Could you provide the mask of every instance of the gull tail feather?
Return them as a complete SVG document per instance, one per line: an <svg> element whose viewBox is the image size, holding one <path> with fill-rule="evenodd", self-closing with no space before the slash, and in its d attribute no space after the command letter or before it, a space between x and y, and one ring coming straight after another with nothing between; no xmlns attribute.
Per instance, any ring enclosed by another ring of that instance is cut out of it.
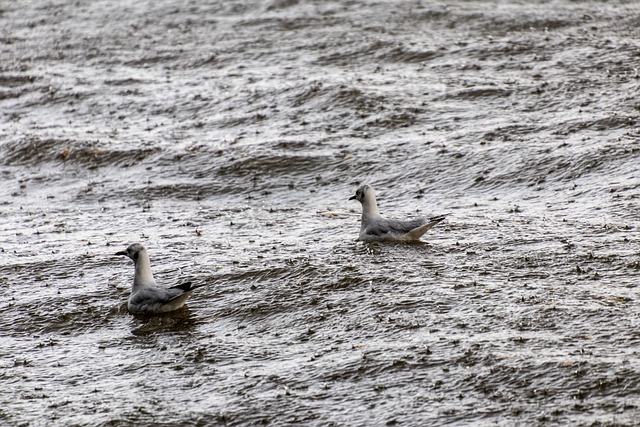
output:
<svg viewBox="0 0 640 427"><path fill-rule="evenodd" d="M407 237L412 240L417 240L428 231L446 218L447 214L441 215L429 218L429 222L421 226L417 227L413 229L407 233Z"/></svg>
<svg viewBox="0 0 640 427"><path fill-rule="evenodd" d="M173 289L181 289L185 292L193 291L195 289L209 285L209 283L205 283L195 284L193 282L189 281L189 282L182 283L171 287Z"/></svg>
<svg viewBox="0 0 640 427"><path fill-rule="evenodd" d="M186 292L190 291L196 288L198 286L194 286L192 282L186 282L178 285L172 286L171 289L180 289Z"/></svg>
<svg viewBox="0 0 640 427"><path fill-rule="evenodd" d="M446 219L447 216L451 214L448 213L446 214L439 215L429 218L430 223L431 222L439 222L445 219Z"/></svg>

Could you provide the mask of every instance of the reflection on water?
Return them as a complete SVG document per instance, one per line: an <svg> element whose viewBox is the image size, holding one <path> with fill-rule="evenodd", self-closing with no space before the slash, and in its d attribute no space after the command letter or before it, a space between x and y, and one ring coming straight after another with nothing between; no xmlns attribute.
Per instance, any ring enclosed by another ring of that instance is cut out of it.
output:
<svg viewBox="0 0 640 427"><path fill-rule="evenodd" d="M195 325L194 319L192 319L190 310L187 306L183 306L182 308L173 312L155 316L145 315L137 315L133 316L136 321L135 326L132 330L133 335L143 335L167 332L170 333L186 333L193 332Z"/></svg>
<svg viewBox="0 0 640 427"><path fill-rule="evenodd" d="M22 2L1 7L0 130L0 327L4 332L0 355L0 420L8 425L90 425L159 424L476 425L481 424L636 425L638 417L637 255L634 233L637 225L638 103L635 64L638 4L623 1L514 4L507 2L325 2L196 2ZM161 285L189 281L203 285L180 311L160 316L131 316L126 309L132 274L112 252L138 240L153 253L154 275ZM360 207L347 200L362 182L375 186L382 215L408 217L450 212L448 220L429 232L420 244L384 245L358 243Z"/></svg>

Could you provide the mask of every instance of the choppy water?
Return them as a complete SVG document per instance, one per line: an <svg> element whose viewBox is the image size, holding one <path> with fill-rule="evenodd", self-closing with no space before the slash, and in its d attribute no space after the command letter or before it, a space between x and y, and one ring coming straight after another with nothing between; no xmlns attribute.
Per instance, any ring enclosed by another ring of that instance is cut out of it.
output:
<svg viewBox="0 0 640 427"><path fill-rule="evenodd" d="M640 335L638 227L640 140L638 86L640 5L632 1L297 1L32 1L0 2L0 392L0 422L4 425L588 425L631 426L640 423ZM134 267L111 254L136 240L148 246L157 279L169 285L180 279L203 283L184 310L162 317L134 317L125 308ZM372 245L357 242L360 206L346 200L363 181L376 187L383 215L404 216L452 212L449 220L425 235L426 244Z"/></svg>

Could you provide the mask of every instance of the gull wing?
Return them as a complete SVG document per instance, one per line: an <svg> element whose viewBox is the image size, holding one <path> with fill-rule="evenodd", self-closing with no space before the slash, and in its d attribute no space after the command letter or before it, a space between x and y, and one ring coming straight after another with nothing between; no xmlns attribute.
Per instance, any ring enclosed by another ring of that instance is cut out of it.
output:
<svg viewBox="0 0 640 427"><path fill-rule="evenodd" d="M407 221L403 221L392 219L383 219L371 223L364 232L368 235L378 237L386 237L390 235L400 235L405 234L418 227L424 224L424 219L418 219Z"/></svg>
<svg viewBox="0 0 640 427"><path fill-rule="evenodd" d="M383 239L386 238L399 238L402 236L401 240L417 240L430 229L441 221L445 219L446 215L442 215L430 218L420 218L412 220L404 221L392 219L384 219L373 222L366 227L365 231L365 235L375 238Z"/></svg>
<svg viewBox="0 0 640 427"><path fill-rule="evenodd" d="M169 288L156 287L158 286L144 288L135 293L131 298L130 302L135 305L138 304L145 304L150 305L157 304L162 305L170 303L173 300L190 291L191 283L186 283L188 284L179 285ZM184 289L186 285L190 286L188 290Z"/></svg>

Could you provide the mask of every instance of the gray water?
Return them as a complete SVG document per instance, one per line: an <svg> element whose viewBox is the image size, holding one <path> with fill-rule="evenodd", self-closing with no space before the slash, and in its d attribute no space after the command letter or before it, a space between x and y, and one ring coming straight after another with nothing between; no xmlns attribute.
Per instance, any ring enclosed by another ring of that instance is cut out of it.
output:
<svg viewBox="0 0 640 427"><path fill-rule="evenodd" d="M640 5L634 1L295 1L35 1L0 1L0 424L13 426L210 425L424 426L537 425L633 426L640 423L640 334L638 229L640 134L639 129ZM112 255L136 240L148 247L156 279L167 286L184 281L202 284L184 309L164 316L132 317L125 307L134 270L129 260ZM450 213L448 220L431 230L420 244L383 245L358 243L360 205L348 200L361 182L375 187L383 215L400 217Z"/></svg>

